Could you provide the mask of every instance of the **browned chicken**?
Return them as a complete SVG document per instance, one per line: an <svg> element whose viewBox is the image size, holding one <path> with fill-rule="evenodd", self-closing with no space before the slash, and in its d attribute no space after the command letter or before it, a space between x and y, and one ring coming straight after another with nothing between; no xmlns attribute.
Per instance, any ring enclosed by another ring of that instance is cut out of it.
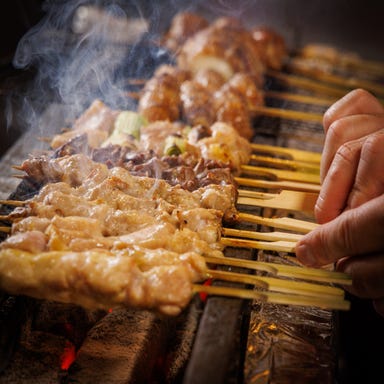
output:
<svg viewBox="0 0 384 384"><path fill-rule="evenodd" d="M258 79L262 79L264 72L264 65L261 59L261 52L256 42L249 31L242 27L236 19L230 19L226 18L217 20L208 27L198 32L188 39L182 47L177 57L178 66L196 72L201 69L213 69L219 72L227 81L235 72L243 72L248 73Z"/></svg>
<svg viewBox="0 0 384 384"><path fill-rule="evenodd" d="M166 120L173 121L179 120L180 116L180 99L179 90L181 82L187 77L188 73L175 67L166 66L160 68L151 79L147 81L142 92L138 105L138 112L150 122Z"/></svg>
<svg viewBox="0 0 384 384"><path fill-rule="evenodd" d="M52 148L57 148L65 143L72 138L83 133L87 133L88 142L91 147L99 147L106 139L112 131L114 122L119 112L110 108L100 100L95 100L91 105L74 123L70 130L54 136L50 144Z"/></svg>
<svg viewBox="0 0 384 384"><path fill-rule="evenodd" d="M189 12L180 12L174 16L171 22L170 26L168 30L165 34L162 40L162 44L172 52L177 52L177 51L189 37L193 36L197 32L207 27L209 24L207 20L201 16L195 13Z"/></svg>
<svg viewBox="0 0 384 384"><path fill-rule="evenodd" d="M255 41L259 44L259 48L262 55L262 59L267 67L275 70L279 70L281 69L288 54L286 45L283 37L274 30L268 27L262 26L260 27L255 27L250 31Z"/></svg>

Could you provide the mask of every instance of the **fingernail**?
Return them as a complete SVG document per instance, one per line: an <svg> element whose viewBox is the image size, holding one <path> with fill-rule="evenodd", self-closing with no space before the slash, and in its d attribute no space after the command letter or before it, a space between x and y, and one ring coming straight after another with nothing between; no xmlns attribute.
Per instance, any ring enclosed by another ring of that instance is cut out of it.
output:
<svg viewBox="0 0 384 384"><path fill-rule="evenodd" d="M312 251L311 248L304 244L301 244L297 246L296 251L296 255L300 262L307 266L312 266L316 265L316 260L315 256Z"/></svg>

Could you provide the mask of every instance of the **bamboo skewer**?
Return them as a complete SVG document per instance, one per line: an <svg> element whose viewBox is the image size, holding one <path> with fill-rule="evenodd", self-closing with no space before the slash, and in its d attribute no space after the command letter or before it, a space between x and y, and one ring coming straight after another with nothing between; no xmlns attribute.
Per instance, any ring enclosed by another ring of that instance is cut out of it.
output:
<svg viewBox="0 0 384 384"><path fill-rule="evenodd" d="M282 189L296 191L303 191L316 193L320 193L320 185L291 181L275 181L259 179L244 178L240 177L235 177L236 183L240 186L252 187L270 189Z"/></svg>
<svg viewBox="0 0 384 384"><path fill-rule="evenodd" d="M321 72L315 69L298 67L293 61L289 65L289 70L296 74L301 75L320 81L338 86L345 89L345 93L355 88L364 88L380 97L384 97L384 88L380 85L376 83L369 81L351 77L345 77L329 73Z"/></svg>
<svg viewBox="0 0 384 384"><path fill-rule="evenodd" d="M194 284L193 289L194 293L205 293L210 295L214 295L239 298L271 303L279 304L303 306L318 307L331 310L350 310L350 302L340 298L331 299L329 298L318 298L311 296L297 295L293 295L271 292L262 292L254 290L217 286L211 286Z"/></svg>
<svg viewBox="0 0 384 384"><path fill-rule="evenodd" d="M301 220L285 217L273 218L269 218L251 214L239 212L238 215L238 220L242 222L247 222L261 225L274 228L293 231L305 234L313 230L319 226L319 224L308 221Z"/></svg>
<svg viewBox="0 0 384 384"><path fill-rule="evenodd" d="M251 156L251 160L267 165L278 167L282 167L291 168L296 171L310 172L315 173L320 173L320 164L310 163L293 160L277 158L275 157L264 156L252 154Z"/></svg>
<svg viewBox="0 0 384 384"><path fill-rule="evenodd" d="M384 62L382 61L365 59L357 55L346 52L338 52L332 47L323 47L327 50L322 53L320 48L320 52L318 51L311 52L311 49L307 47L300 52L292 52L292 56L304 59L313 59L315 58L330 64L333 64L334 67L349 70L353 69L356 70L360 70L366 73L378 76L384 76Z"/></svg>
<svg viewBox="0 0 384 384"><path fill-rule="evenodd" d="M294 75L290 75L275 71L270 70L266 72L268 75L289 86L297 87L329 96L337 98L342 98L346 93L346 89L335 86L322 84L317 81L303 77Z"/></svg>
<svg viewBox="0 0 384 384"><path fill-rule="evenodd" d="M285 92L277 91L265 91L264 93L265 97L270 98L278 99L306 104L322 106L327 107L333 104L338 99L333 97L317 97L306 95L294 93Z"/></svg>
<svg viewBox="0 0 384 384"><path fill-rule="evenodd" d="M245 268L269 273L275 276L293 278L305 280L309 280L326 283L348 285L352 284L351 278L345 273L326 270L325 269L309 268L304 267L258 261L226 257L206 256L205 257L206 262L212 264L224 265L228 266Z"/></svg>
<svg viewBox="0 0 384 384"><path fill-rule="evenodd" d="M27 203L26 201L14 200L0 200L0 205L8 205L17 207L26 205Z"/></svg>
<svg viewBox="0 0 384 384"><path fill-rule="evenodd" d="M311 163L320 164L321 158L321 153L313 152L297 149L270 145L254 143L251 143L251 147L253 151L258 152L264 153L268 153L275 156L280 155L287 157L289 159L298 161L303 162Z"/></svg>
<svg viewBox="0 0 384 384"><path fill-rule="evenodd" d="M19 171L23 171L24 170L22 166L18 165L12 165L11 168L12 168Z"/></svg>
<svg viewBox="0 0 384 384"><path fill-rule="evenodd" d="M0 226L0 232L6 233L10 233L11 231L11 227L4 226Z"/></svg>
<svg viewBox="0 0 384 384"><path fill-rule="evenodd" d="M349 67L353 67L364 71L369 71L377 75L378 76L384 76L384 62L380 61L370 60L359 58L354 58L350 57L350 58L343 57L343 63Z"/></svg>
<svg viewBox="0 0 384 384"><path fill-rule="evenodd" d="M260 241L244 239L232 238L226 237L222 237L220 241L222 245L230 247L243 248L250 248L254 249L271 251L282 252L293 253L295 249L296 242L286 241Z"/></svg>
<svg viewBox="0 0 384 384"><path fill-rule="evenodd" d="M278 231L270 232L261 232L238 229L229 228L223 227L222 232L223 236L232 236L257 240L272 241L279 241L277 240L285 241L296 242L300 240L303 236L303 235L285 232L276 232Z"/></svg>
<svg viewBox="0 0 384 384"><path fill-rule="evenodd" d="M304 172L286 170L263 167L248 165L241 165L241 170L243 174L258 175L267 176L279 181L281 180L292 181L305 182L315 184L320 184L320 174L315 174Z"/></svg>
<svg viewBox="0 0 384 384"><path fill-rule="evenodd" d="M279 193L268 193L239 189L238 192L239 195L237 201L237 205L248 205L288 210L299 211L312 214L318 197L317 193L304 192L298 191L288 191L284 190Z"/></svg>
<svg viewBox="0 0 384 384"><path fill-rule="evenodd" d="M321 296L330 298L335 297L344 297L344 290L338 287L320 284L308 283L308 282L283 279L265 276L247 274L217 270L208 270L207 274L209 278L252 285L272 291L294 294L302 294L310 296L319 297Z"/></svg>
<svg viewBox="0 0 384 384"><path fill-rule="evenodd" d="M269 117L275 117L285 119L303 121L307 122L322 123L323 119L323 115L316 113L306 112L295 110L290 110L279 108L268 107L260 106L253 106L250 110L252 113Z"/></svg>

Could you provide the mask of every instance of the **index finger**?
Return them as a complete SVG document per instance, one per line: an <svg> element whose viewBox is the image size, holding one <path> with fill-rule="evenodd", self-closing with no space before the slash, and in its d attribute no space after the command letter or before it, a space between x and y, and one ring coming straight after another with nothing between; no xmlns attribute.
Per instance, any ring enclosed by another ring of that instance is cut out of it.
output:
<svg viewBox="0 0 384 384"><path fill-rule="evenodd" d="M326 134L331 124L337 120L347 116L361 114L379 114L384 113L384 108L377 98L370 93L362 89L357 89L350 92L332 105L325 113L323 117L323 126Z"/></svg>

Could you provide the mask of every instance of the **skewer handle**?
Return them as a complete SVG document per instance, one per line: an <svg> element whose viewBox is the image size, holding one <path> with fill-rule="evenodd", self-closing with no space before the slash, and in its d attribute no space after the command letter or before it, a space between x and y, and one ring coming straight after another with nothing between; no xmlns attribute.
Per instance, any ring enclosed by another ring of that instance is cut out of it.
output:
<svg viewBox="0 0 384 384"><path fill-rule="evenodd" d="M308 233L318 227L318 224L312 222L285 217L279 218L268 218L256 215L245 213L240 212L238 215L238 220L256 224L263 225L269 227L276 228L293 231L301 233Z"/></svg>
<svg viewBox="0 0 384 384"><path fill-rule="evenodd" d="M253 151L264 153L268 153L272 155L281 155L285 156L290 159L303 162L314 163L319 165L321 160L321 155L320 153L301 150L297 149L278 146L275 146L263 144L251 143L251 147Z"/></svg>
<svg viewBox="0 0 384 384"><path fill-rule="evenodd" d="M288 110L280 108L267 107L259 106L252 106L251 112L257 115L261 115L269 117L276 117L284 119L304 121L307 122L322 123L323 115L321 114L292 110Z"/></svg>
<svg viewBox="0 0 384 384"><path fill-rule="evenodd" d="M320 185L313 184L300 182L290 181L275 181L259 179L235 177L236 183L240 186L254 187L258 188L273 189L282 189L296 191L300 191L318 193L320 192Z"/></svg>
<svg viewBox="0 0 384 384"><path fill-rule="evenodd" d="M249 165L241 165L241 170L243 174L256 175L263 175L279 181L284 180L289 181L293 181L310 183L320 185L320 174L315 174L303 172L291 171L279 169L274 169L265 167L261 167Z"/></svg>
<svg viewBox="0 0 384 384"><path fill-rule="evenodd" d="M240 189L239 191L239 196L237 200L237 204L242 205L247 205L287 210L304 212L313 215L314 207L318 197L318 193L314 193L295 191L288 191L284 190L277 194L265 193Z"/></svg>

